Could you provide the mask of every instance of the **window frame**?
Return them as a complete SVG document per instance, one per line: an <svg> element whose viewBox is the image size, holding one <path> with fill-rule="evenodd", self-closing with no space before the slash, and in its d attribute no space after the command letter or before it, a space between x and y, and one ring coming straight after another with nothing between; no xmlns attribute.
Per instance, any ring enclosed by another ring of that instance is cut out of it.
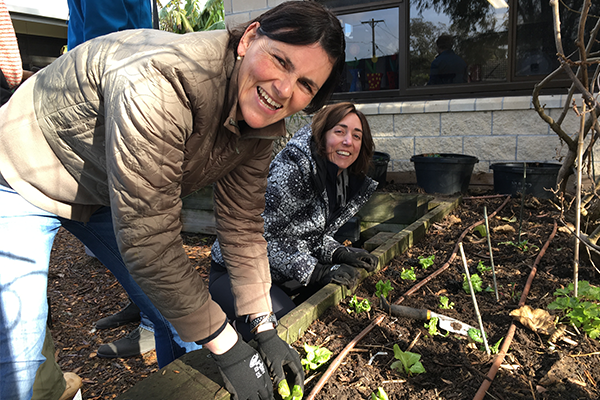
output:
<svg viewBox="0 0 600 400"><path fill-rule="evenodd" d="M399 15L399 44L398 89L392 89L373 91L349 92L335 92L331 100L338 101L367 102L388 102L414 100L442 100L458 98L474 98L497 97L531 95L535 86L547 75L523 76L515 76L516 60L517 0L508 0L509 6L509 17L508 40L509 45L507 82L444 85L444 90L434 86L414 87L408 86L410 60L408 56L410 17L410 0L379 0L345 1L342 3L357 2L353 5L334 6L341 0L318 0L337 15L373 11L386 8L397 7ZM555 79L545 87L544 94L556 94L563 93L572 83L564 73L563 78Z"/></svg>

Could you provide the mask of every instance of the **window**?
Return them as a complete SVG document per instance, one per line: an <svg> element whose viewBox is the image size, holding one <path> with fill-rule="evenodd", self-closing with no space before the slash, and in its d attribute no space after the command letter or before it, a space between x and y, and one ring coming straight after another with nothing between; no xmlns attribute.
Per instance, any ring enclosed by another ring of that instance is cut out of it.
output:
<svg viewBox="0 0 600 400"><path fill-rule="evenodd" d="M335 98L341 100L382 101L386 99L437 99L461 97L476 97L531 94L533 85L558 66L553 30L552 10L547 0L399 0L360 1L320 0L338 15L346 35L346 68L343 81L336 92ZM582 0L561 0L561 9L563 44L567 54L575 50L574 42ZM563 90L571 83L565 79L553 83L554 90ZM590 14L600 16L600 2L594 2ZM597 18L588 18L588 24L596 23Z"/></svg>

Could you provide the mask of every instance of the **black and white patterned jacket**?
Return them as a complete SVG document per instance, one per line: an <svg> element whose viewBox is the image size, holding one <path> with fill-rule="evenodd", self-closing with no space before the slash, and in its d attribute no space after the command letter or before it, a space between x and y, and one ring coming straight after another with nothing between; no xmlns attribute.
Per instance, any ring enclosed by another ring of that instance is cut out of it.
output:
<svg viewBox="0 0 600 400"><path fill-rule="evenodd" d="M346 201L346 205L338 209L334 215L330 215L329 200L325 184L326 172L311 151L311 141L312 131L309 124L300 129L271 163L265 197L266 203L263 215L265 232L264 236L267 241L271 276L274 283L296 280L304 285L308 284L317 262L324 264L332 263L332 253L342 245L333 238L337 230L356 214L369 199L377 187L377 182L368 177L364 178L357 192ZM212 247L212 257L215 262L224 265L218 240Z"/></svg>

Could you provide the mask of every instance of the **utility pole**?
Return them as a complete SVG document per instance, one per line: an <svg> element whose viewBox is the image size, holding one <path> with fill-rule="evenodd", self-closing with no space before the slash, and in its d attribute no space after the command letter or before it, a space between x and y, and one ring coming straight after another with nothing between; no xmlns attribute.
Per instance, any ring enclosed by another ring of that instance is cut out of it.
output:
<svg viewBox="0 0 600 400"><path fill-rule="evenodd" d="M374 20L373 18L369 21L361 21L362 24L367 24L371 26L372 34L372 58L375 58L376 45L375 44L375 27L378 23L385 22L384 20Z"/></svg>

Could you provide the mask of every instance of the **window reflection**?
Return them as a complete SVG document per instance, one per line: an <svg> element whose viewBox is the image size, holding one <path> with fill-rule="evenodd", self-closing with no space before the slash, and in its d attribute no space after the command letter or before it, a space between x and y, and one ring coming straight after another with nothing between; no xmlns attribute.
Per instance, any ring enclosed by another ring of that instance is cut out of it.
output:
<svg viewBox="0 0 600 400"><path fill-rule="evenodd" d="M374 91L398 88L398 52L399 40L398 7L380 10L343 15L339 16L346 35L346 69L343 81L338 91L343 92Z"/></svg>
<svg viewBox="0 0 600 400"><path fill-rule="evenodd" d="M507 81L508 65L508 7L503 7L502 1L496 9L490 2L440 1L417 0L410 3L410 39L409 43L410 61L410 77L409 84L414 87L438 84L452 84L503 81Z"/></svg>

